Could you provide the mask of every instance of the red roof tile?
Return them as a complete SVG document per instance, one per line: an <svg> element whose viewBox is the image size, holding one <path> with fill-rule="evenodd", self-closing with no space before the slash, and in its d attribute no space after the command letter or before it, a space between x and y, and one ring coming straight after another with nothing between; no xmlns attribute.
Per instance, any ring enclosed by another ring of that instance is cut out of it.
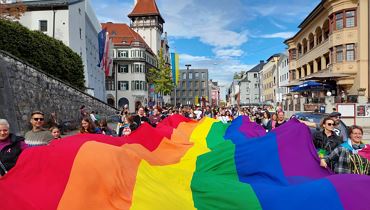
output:
<svg viewBox="0 0 370 210"><path fill-rule="evenodd" d="M102 23L102 28L105 28L109 34L112 39L112 42L114 46L129 46L133 45L135 41L139 43L140 46L145 48L152 53L153 53L151 49L146 43L144 39L136 32L132 29L126 24L107 22L109 23Z"/></svg>
<svg viewBox="0 0 370 210"><path fill-rule="evenodd" d="M155 0L138 0L133 10L128 16L129 17L146 16L158 15L163 21L163 18L162 18L156 3Z"/></svg>

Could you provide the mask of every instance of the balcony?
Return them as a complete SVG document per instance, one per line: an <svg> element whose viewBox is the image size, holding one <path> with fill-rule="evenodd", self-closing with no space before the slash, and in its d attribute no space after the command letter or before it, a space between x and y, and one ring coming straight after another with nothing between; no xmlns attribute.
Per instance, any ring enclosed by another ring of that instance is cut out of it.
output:
<svg viewBox="0 0 370 210"><path fill-rule="evenodd" d="M329 52L329 48L331 47L330 43L328 39L327 39L323 41L323 42L311 49L307 52L304 54L300 54L299 57L296 62L296 67L301 67L307 64Z"/></svg>

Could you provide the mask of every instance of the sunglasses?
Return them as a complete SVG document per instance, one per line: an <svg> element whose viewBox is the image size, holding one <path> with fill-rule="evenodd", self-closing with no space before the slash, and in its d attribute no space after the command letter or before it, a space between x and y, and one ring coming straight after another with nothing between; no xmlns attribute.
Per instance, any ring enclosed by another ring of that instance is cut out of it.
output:
<svg viewBox="0 0 370 210"><path fill-rule="evenodd" d="M33 118L34 121L44 121L44 118Z"/></svg>
<svg viewBox="0 0 370 210"><path fill-rule="evenodd" d="M327 123L328 126L334 126L336 124L334 123Z"/></svg>

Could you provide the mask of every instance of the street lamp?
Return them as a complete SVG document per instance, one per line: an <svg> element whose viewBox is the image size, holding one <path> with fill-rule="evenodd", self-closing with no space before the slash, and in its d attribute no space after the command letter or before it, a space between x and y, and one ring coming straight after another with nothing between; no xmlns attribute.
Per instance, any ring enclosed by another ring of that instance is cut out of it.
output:
<svg viewBox="0 0 370 210"><path fill-rule="evenodd" d="M326 94L329 98L332 94L329 90L328 90Z"/></svg>
<svg viewBox="0 0 370 210"><path fill-rule="evenodd" d="M296 99L299 97L298 94L295 94L294 97Z"/></svg>

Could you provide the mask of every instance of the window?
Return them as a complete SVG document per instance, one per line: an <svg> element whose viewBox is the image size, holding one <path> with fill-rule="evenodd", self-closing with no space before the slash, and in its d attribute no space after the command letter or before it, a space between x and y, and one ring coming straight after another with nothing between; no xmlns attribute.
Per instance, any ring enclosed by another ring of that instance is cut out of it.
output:
<svg viewBox="0 0 370 210"><path fill-rule="evenodd" d="M107 91L114 90L115 90L115 87L114 80L106 80L106 89Z"/></svg>
<svg viewBox="0 0 370 210"><path fill-rule="evenodd" d="M203 71L202 75L202 79L206 79L206 75Z"/></svg>
<svg viewBox="0 0 370 210"><path fill-rule="evenodd" d="M186 73L183 73L182 75L182 79L185 80L186 80Z"/></svg>
<svg viewBox="0 0 370 210"><path fill-rule="evenodd" d="M39 23L39 30L42 32L47 32L47 20L40 20Z"/></svg>
<svg viewBox="0 0 370 210"><path fill-rule="evenodd" d="M134 90L145 90L146 92L147 88L147 83L144 81L131 81L131 89Z"/></svg>
<svg viewBox="0 0 370 210"><path fill-rule="evenodd" d="M199 73L197 71L195 74L195 79L198 79L199 77Z"/></svg>
<svg viewBox="0 0 370 210"><path fill-rule="evenodd" d="M118 53L118 57L121 58L128 58L128 51L126 50L119 50Z"/></svg>
<svg viewBox="0 0 370 210"><path fill-rule="evenodd" d="M185 81L182 81L182 87L185 88L186 88L186 84Z"/></svg>
<svg viewBox="0 0 370 210"><path fill-rule="evenodd" d="M82 29L80 27L79 30L80 39L82 39Z"/></svg>
<svg viewBox="0 0 370 210"><path fill-rule="evenodd" d="M335 15L336 19L336 29L339 30L343 28L343 13L338 13Z"/></svg>
<svg viewBox="0 0 370 210"><path fill-rule="evenodd" d="M258 75L256 74L258 73L254 73L254 78L257 78Z"/></svg>
<svg viewBox="0 0 370 210"><path fill-rule="evenodd" d="M346 14L346 26L347 28L354 27L355 25L355 11L348 11L344 14Z"/></svg>
<svg viewBox="0 0 370 210"><path fill-rule="evenodd" d="M128 73L129 72L128 69L128 65L118 65L118 73Z"/></svg>
<svg viewBox="0 0 370 210"><path fill-rule="evenodd" d="M202 81L202 88L205 88L206 86L206 85L205 81Z"/></svg>
<svg viewBox="0 0 370 210"><path fill-rule="evenodd" d="M355 57L354 44L347 44L346 47L346 60L349 61L354 61L355 59Z"/></svg>
<svg viewBox="0 0 370 210"><path fill-rule="evenodd" d="M189 79L192 79L193 75L193 73L191 71L189 74Z"/></svg>
<svg viewBox="0 0 370 210"><path fill-rule="evenodd" d="M254 87L257 88L258 88L258 84L254 84Z"/></svg>
<svg viewBox="0 0 370 210"><path fill-rule="evenodd" d="M140 64L134 64L133 74L134 73L144 73L144 65Z"/></svg>
<svg viewBox="0 0 370 210"><path fill-rule="evenodd" d="M343 46L337 46L336 49L336 61L338 62L342 62L343 60Z"/></svg>
<svg viewBox="0 0 370 210"><path fill-rule="evenodd" d="M140 81L135 81L134 85L135 84L134 88L135 86L135 90L141 90L140 87Z"/></svg>
<svg viewBox="0 0 370 210"><path fill-rule="evenodd" d="M122 91L129 90L129 85L128 87L129 83L128 81L118 81L118 90L124 90Z"/></svg>

